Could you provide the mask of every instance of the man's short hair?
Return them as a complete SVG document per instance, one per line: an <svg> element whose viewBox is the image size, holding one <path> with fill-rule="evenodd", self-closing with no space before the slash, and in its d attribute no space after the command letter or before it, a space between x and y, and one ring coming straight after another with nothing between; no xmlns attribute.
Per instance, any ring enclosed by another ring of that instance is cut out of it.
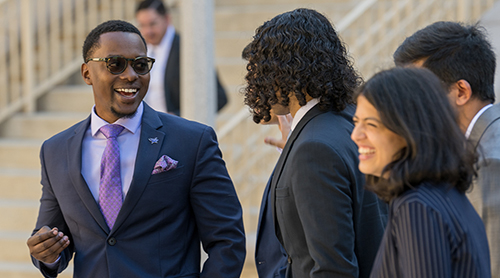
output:
<svg viewBox="0 0 500 278"><path fill-rule="evenodd" d="M141 2L140 2L136 9L136 13L142 10L149 9L154 9L158 14L163 15L163 16L168 14L168 8L164 5L163 1L159 0L145 0Z"/></svg>
<svg viewBox="0 0 500 278"><path fill-rule="evenodd" d="M122 32L135 33L139 35L147 50L147 46L145 40L138 29L135 26L128 22L120 20L110 20L100 24L91 31L87 36L83 45L82 51L84 62L88 59L100 45L99 42L101 34L112 32Z"/></svg>
<svg viewBox="0 0 500 278"><path fill-rule="evenodd" d="M473 25L467 25L455 22L445 22L441 21L432 24L418 31L414 34L406 39L398 48L393 55L394 61L397 66L404 66L424 59L423 66L429 69L448 85L448 86L462 79L466 80L470 84L472 91L472 97L475 97L482 101L488 101L492 103L495 101L494 84L494 80L496 64L496 58L491 45L487 39L485 33L484 28L477 24Z"/></svg>
<svg viewBox="0 0 500 278"><path fill-rule="evenodd" d="M248 72L245 78L248 84L245 89L245 102L253 112L253 120L257 123L263 119L269 122L271 105L278 104L289 106L289 94L293 93L301 106L306 104L306 93L313 98L320 98L319 107L323 110L341 111L349 104L354 102L352 96L355 89L360 83L361 79L355 69L344 44L328 19L317 11L309 9L297 9L292 11L281 14L266 22L262 26L258 27L252 41L243 51L242 56L248 61L247 68ZM276 94L280 92L280 99Z"/></svg>

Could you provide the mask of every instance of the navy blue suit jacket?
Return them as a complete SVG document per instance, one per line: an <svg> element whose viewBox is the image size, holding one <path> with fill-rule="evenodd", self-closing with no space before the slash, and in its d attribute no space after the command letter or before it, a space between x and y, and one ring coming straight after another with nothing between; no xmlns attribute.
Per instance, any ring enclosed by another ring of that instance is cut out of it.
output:
<svg viewBox="0 0 500 278"><path fill-rule="evenodd" d="M270 187L272 176L272 174L265 188L261 204L259 218L256 241L255 258L256 265L259 278L284 278L287 265L287 256L285 251L281 245L275 233L274 223L272 213Z"/></svg>
<svg viewBox="0 0 500 278"><path fill-rule="evenodd" d="M61 254L58 272L64 271L74 254L74 277L210 277L239 277L245 257L245 242L242 218L242 210L219 150L215 134L212 128L171 115L156 112L145 104L140 139L132 182L112 230L108 228L96 202L81 173L82 153L82 141L90 122L90 117L44 142L40 154L42 169L42 196L35 232L43 226L56 227L69 236L71 243ZM163 173L152 175L155 163L164 154L178 161L177 168ZM200 275L200 241L209 256ZM43 264L33 258L36 267L40 268L45 277L55 277L58 273L49 271ZM152 144L147 138L158 138L158 143Z"/></svg>

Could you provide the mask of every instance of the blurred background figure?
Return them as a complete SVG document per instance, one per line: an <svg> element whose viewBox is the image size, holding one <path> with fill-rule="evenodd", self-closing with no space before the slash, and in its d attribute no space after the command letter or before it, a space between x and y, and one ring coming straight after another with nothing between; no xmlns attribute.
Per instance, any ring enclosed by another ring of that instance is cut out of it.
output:
<svg viewBox="0 0 500 278"><path fill-rule="evenodd" d="M138 26L148 45L148 56L156 59L155 66L151 71L151 80L148 92L144 99L146 103L156 110L162 112L166 112L177 115L180 115L180 46L180 38L171 22L171 19L167 7L164 5L162 0L146 0L139 3L136 12L136 19ZM214 73L216 78L217 90L217 110L223 109L227 102L227 98L225 90L219 80L218 75Z"/></svg>
<svg viewBox="0 0 500 278"><path fill-rule="evenodd" d="M478 25L467 25L455 22L436 22L418 31L406 39L394 53L394 60L397 66L406 66L411 65L428 68L444 82L448 91L448 99L458 114L458 123L461 130L476 149L479 159L476 165L477 169L477 177L473 181L473 186L467 195L476 210L484 222L488 238L491 255L493 277L500 277L500 146L500 104L492 105L495 101L494 83L496 64L496 56L486 36L484 28Z"/></svg>
<svg viewBox="0 0 500 278"><path fill-rule="evenodd" d="M374 192L382 199L390 203L388 224L370 277L491 277L489 251L484 225L465 194L472 180L474 155L457 125L455 115L439 79L430 70L413 68L398 68L378 73L358 90L357 99L358 104L354 118L355 126L351 139L359 146L359 170L367 175L367 188Z"/></svg>

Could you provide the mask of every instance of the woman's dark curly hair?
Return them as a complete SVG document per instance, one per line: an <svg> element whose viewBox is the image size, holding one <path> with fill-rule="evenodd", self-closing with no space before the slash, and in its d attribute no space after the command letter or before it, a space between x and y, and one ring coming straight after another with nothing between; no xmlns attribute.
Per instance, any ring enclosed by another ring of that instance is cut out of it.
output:
<svg viewBox="0 0 500 278"><path fill-rule="evenodd" d="M476 159L472 145L468 142L458 126L456 114L448 100L445 85L430 70L423 68L394 68L376 74L356 91L355 97L363 96L373 105L379 114L382 124L391 131L405 139L407 146L396 154L393 161L383 168L382 176L388 174L387 179L367 174L366 181L367 189L374 191L382 200L389 201L411 188L418 186L425 181L434 184L447 184L451 187L456 187L461 193L469 189L475 171L473 166Z"/></svg>
<svg viewBox="0 0 500 278"><path fill-rule="evenodd" d="M269 122L271 105L278 104L289 106L289 94L293 92L302 106L306 104L306 93L314 98L320 98L319 107L324 110L342 111L348 103L353 103L352 95L356 87L361 83L361 79L353 66L344 44L340 39L332 25L326 17L314 10L308 9L298 9L279 15L268 21L258 28L252 42L244 49L242 55L244 59L248 61L247 68L248 72L245 78L248 84L244 90L245 98L245 104L249 106L253 114L253 120L258 124L262 119ZM281 97L279 101L277 95L279 91Z"/></svg>

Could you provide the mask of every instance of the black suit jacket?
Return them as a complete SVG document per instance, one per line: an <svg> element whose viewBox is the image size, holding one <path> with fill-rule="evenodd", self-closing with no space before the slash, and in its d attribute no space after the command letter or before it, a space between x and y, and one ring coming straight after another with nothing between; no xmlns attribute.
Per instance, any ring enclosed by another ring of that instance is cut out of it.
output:
<svg viewBox="0 0 500 278"><path fill-rule="evenodd" d="M113 227L110 231L97 203L81 173L82 153L82 142L90 121L90 117L45 141L42 146L40 155L42 170L42 195L35 232L45 225L58 228L70 237L71 243L61 254L59 269L55 273L49 270L37 260L33 259L34 264L40 269L45 277L53 277L65 269L74 254L74 277L139 277L143 278L178 277L234 278L239 277L245 257L245 240L242 219L242 210L232 183L228 174L212 128L171 115L157 112L145 104L139 144L132 182ZM176 169L152 175L155 163L164 154L178 161ZM209 256L200 275L200 241ZM149 138L158 138L158 143L150 143Z"/></svg>
<svg viewBox="0 0 500 278"><path fill-rule="evenodd" d="M357 147L349 137L353 129L352 118L355 108L350 106L340 113L332 112L321 112L317 105L305 114L291 134L277 163L271 186L273 213L278 237L289 256L289 263L287 271L287 277L301 278L310 277L368 277L381 240L387 219L387 205L381 202L375 194L364 190L364 176L358 169L358 154Z"/></svg>
<svg viewBox="0 0 500 278"><path fill-rule="evenodd" d="M255 258L256 266L259 278L284 278L287 265L287 256L285 251L278 240L276 236L271 204L271 198L270 187L272 178L272 174L265 188L261 204L256 239Z"/></svg>
<svg viewBox="0 0 500 278"><path fill-rule="evenodd" d="M164 83L165 93L165 97L167 104L167 111L176 115L180 115L180 36L176 33L174 37L168 58L166 67L165 72ZM216 72L217 96L217 109L218 111L224 107L227 102L227 98L225 90L219 80L218 75Z"/></svg>

